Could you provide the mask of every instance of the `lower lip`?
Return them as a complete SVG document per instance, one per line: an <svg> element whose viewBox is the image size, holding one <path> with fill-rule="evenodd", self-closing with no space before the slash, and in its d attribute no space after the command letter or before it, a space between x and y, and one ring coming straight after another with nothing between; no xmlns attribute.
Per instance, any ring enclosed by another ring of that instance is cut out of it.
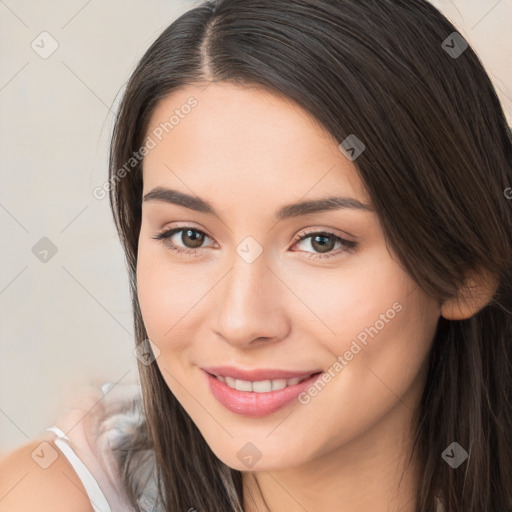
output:
<svg viewBox="0 0 512 512"><path fill-rule="evenodd" d="M263 393L241 391L231 388L203 370L208 382L211 391L215 398L230 411L243 416L258 417L268 415L284 407L294 401L297 397L317 380L323 373L318 373L303 381L295 385L289 386L281 390L272 391Z"/></svg>

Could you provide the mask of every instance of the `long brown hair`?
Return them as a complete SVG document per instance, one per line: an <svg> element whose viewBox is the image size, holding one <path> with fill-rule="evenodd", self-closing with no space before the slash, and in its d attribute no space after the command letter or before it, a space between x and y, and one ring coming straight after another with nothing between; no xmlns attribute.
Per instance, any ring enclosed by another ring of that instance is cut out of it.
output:
<svg viewBox="0 0 512 512"><path fill-rule="evenodd" d="M512 151L512 136L495 90L474 50L455 34L456 28L426 0L209 0L185 13L164 30L143 56L127 83L112 137L109 180L111 206L128 265L137 345L148 338L137 299L136 273L138 238L141 221L142 180L141 159L131 160L144 144L148 123L157 103L171 92L186 85L222 81L259 86L295 101L340 142L353 133L366 144L366 150L353 162L378 212L386 240L404 267L423 290L441 302L457 294L469 272L484 269L499 279L499 288L489 304L467 320L451 321L441 317L430 354L427 380L414 429L415 443L422 465L417 512L434 511L437 496L447 512L499 512L512 510L512 307ZM161 493L167 511L195 509L202 512L243 512L242 473L225 465L215 456L193 422L167 386L156 364L139 365L147 427L156 456ZM454 440L470 453L464 465L454 471L441 457L442 453ZM126 490L138 511L137 496L126 470Z"/></svg>

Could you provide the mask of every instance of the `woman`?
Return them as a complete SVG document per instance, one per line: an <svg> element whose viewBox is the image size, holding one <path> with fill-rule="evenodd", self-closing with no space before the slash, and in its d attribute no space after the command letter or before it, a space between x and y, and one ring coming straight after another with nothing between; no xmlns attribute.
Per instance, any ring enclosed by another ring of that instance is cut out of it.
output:
<svg viewBox="0 0 512 512"><path fill-rule="evenodd" d="M112 447L124 495L134 510L262 511L512 511L511 377L512 217L512 137L497 95L477 56L446 18L425 0L210 0L184 14L167 28L144 55L127 84L112 138L109 181L106 185L130 274L142 395L122 403L143 404L144 421ZM107 407L97 416L101 425L110 419Z"/></svg>

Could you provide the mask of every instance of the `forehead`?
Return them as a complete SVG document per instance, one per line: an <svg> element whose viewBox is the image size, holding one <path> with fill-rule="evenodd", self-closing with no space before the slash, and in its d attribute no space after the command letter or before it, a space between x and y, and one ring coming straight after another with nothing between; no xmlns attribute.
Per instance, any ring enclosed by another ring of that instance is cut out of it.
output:
<svg viewBox="0 0 512 512"><path fill-rule="evenodd" d="M144 194L157 186L167 186L202 195L220 195L250 198L258 197L295 198L329 192L340 192L370 204L370 199L366 192L355 167L338 149L338 142L299 106L290 100L257 87L240 86L223 82L196 86L190 85L173 92L158 103L150 120L146 136L152 138L155 145L144 158L143 167Z"/></svg>

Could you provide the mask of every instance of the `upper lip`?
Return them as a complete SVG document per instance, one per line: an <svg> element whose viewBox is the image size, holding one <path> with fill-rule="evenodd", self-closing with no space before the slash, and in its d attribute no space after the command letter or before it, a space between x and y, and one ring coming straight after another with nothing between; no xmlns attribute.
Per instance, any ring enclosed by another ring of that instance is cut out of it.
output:
<svg viewBox="0 0 512 512"><path fill-rule="evenodd" d="M235 379L247 381L257 381L299 378L306 377L316 373L319 373L323 370L313 369L314 370L299 371L276 369L257 369L245 370L229 366L216 366L214 367L202 367L203 370L210 374L217 376L231 377Z"/></svg>

